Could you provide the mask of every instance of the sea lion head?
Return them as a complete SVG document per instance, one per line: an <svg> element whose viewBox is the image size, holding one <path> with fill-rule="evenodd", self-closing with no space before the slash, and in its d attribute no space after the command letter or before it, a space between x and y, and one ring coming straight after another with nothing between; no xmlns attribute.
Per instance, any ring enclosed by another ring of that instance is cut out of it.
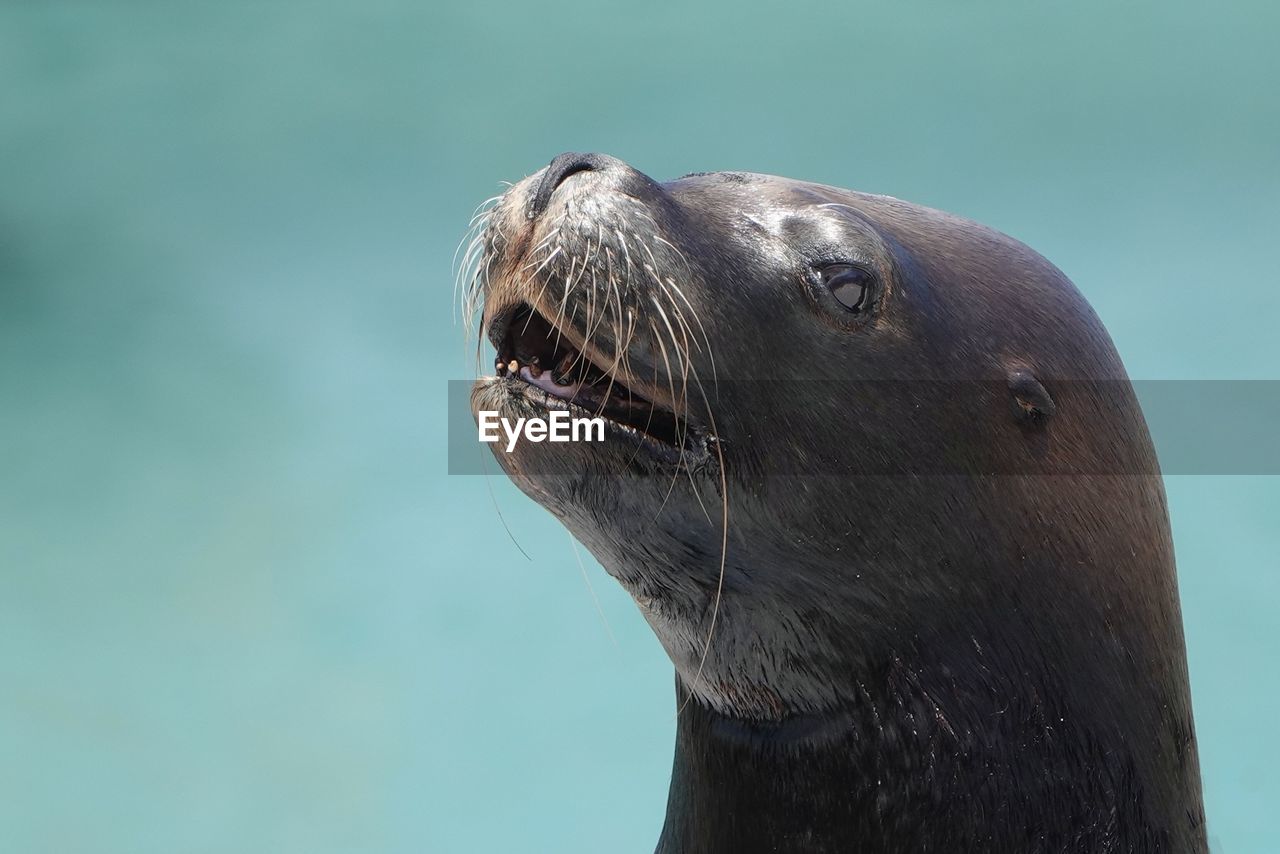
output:
<svg viewBox="0 0 1280 854"><path fill-rule="evenodd" d="M521 488L555 515L635 597L694 696L722 712L756 720L818 712L852 702L859 689L845 674L929 643L1005 642L1007 626L1028 621L1053 644L1062 639L1049 603L1093 614L1101 597L1133 622L1119 630L1139 640L1150 617L1121 578L1074 576L1064 565L1090 565L1131 544L1111 541L1100 511L1118 489L1149 550L1165 551L1162 495L1146 479L1081 481L1077 476L1154 467L1144 425L1111 342L1084 298L1057 269L1021 243L976 223L895 199L771 176L736 172L699 173L660 184L618 159L598 154L566 154L509 189L480 220L469 298L483 308L483 330L497 352L497 375L475 383L472 408L515 417L544 416L554 408L607 419L604 442L494 444L499 463ZM1031 473L1063 473L1052 488Z"/></svg>
<svg viewBox="0 0 1280 854"><path fill-rule="evenodd" d="M675 664L681 711L671 794L660 850L748 849L847 850L851 843L880 850L1202 850L1204 835L1179 609L1163 490L1142 414L1110 338L1085 300L1061 272L1023 244L974 222L898 200L771 176L732 172L694 174L661 184L611 156L567 154L511 188L479 219L468 294L497 353L496 374L475 383L472 409L514 419L562 410L605 418L603 442L494 444L500 465L524 491L556 515L631 593Z"/></svg>

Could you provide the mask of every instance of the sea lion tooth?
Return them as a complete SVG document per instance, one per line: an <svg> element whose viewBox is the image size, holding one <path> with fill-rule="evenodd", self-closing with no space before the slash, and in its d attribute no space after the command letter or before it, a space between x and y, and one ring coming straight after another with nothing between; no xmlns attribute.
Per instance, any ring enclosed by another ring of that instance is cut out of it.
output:
<svg viewBox="0 0 1280 854"><path fill-rule="evenodd" d="M520 367L518 361L513 359L509 362L507 366L508 370L514 373L518 373Z"/></svg>

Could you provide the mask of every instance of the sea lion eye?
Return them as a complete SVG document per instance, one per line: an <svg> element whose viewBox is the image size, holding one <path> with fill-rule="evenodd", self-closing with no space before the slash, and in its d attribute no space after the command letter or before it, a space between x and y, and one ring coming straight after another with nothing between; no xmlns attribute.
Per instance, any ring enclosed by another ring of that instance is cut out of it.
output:
<svg viewBox="0 0 1280 854"><path fill-rule="evenodd" d="M861 267L848 264L832 264L822 267L818 271L823 283L837 300L852 313L859 313L867 309L874 280L873 274Z"/></svg>

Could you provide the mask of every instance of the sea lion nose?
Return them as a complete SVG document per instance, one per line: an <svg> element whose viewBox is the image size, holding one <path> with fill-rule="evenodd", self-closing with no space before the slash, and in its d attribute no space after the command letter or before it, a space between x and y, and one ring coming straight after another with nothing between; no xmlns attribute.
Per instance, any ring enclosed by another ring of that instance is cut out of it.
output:
<svg viewBox="0 0 1280 854"><path fill-rule="evenodd" d="M554 158L544 172L529 205L528 216L532 220L546 210L556 188L571 175L583 171L605 171L623 166L622 162L610 156L596 153L565 152Z"/></svg>

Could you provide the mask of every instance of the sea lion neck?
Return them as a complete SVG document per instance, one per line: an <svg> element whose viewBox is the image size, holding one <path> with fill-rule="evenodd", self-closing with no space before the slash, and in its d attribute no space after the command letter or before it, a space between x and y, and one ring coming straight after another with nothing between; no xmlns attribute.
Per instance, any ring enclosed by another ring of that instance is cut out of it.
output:
<svg viewBox="0 0 1280 854"><path fill-rule="evenodd" d="M676 752L665 822L657 852L800 852L982 850L948 847L965 831L938 797L942 793L963 794L972 781L957 762L958 734L923 689L915 692L902 673L884 671L863 688L864 702L817 714L792 716L780 721L751 721L725 716L692 697L677 679L678 726ZM898 679L897 696L881 680ZM1000 768L994 761L984 761L985 768Z"/></svg>
<svg viewBox="0 0 1280 854"><path fill-rule="evenodd" d="M1063 684L1041 670L1029 686L984 664L991 650L972 646L938 657L891 653L864 672L847 675L861 700L831 710L766 722L728 716L700 701L677 679L677 739L667 811L657 852L825 852L874 851L889 854L928 851L1200 851L1195 829L1167 823L1170 807L1183 797L1143 783L1152 775L1139 767L1142 756L1157 752L1133 739L1131 729L1102 708L1090 709L1062 692Z"/></svg>
<svg viewBox="0 0 1280 854"><path fill-rule="evenodd" d="M676 751L665 822L657 848L658 854L681 852L779 850L825 852L847 837L846 827L854 815L843 793L825 784L834 777L848 777L854 769L846 763L856 754L846 749L853 732L852 717L844 714L799 717L780 723L761 724L729 718L692 699L677 678L678 726ZM801 763L815 773L815 786L795 787L795 765Z"/></svg>

